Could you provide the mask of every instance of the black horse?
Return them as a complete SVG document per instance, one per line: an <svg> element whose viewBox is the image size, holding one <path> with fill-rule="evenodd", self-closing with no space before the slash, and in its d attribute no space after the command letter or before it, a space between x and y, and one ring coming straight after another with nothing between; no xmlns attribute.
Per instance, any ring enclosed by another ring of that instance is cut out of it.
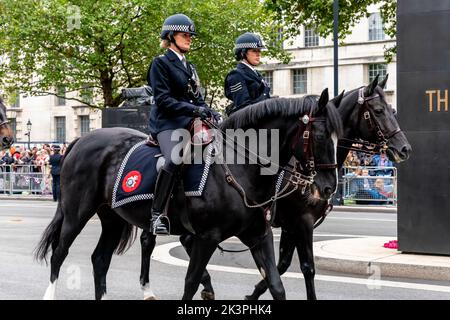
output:
<svg viewBox="0 0 450 320"><path fill-rule="evenodd" d="M393 110L387 102L383 91L388 77L378 84L378 76L369 86L359 88L346 93L338 110L343 121L344 129L344 136L339 142L339 147L337 155L337 162L340 170L344 162L353 143L359 143L362 147L361 151L369 150L364 147L370 145L376 149L372 150L386 152L392 161L399 162L406 160L411 152L411 147L403 132L401 132ZM292 261L293 255L296 248L299 257L301 270L304 276L307 294L307 298L311 300L316 298L314 279L315 272L313 250L313 236L314 224L320 219L324 219L328 202L309 198L297 192L276 202L276 224L282 228L279 247L279 260L277 265L280 275L286 272ZM251 295L246 296L247 299L258 299L267 289L265 282L260 280Z"/></svg>
<svg viewBox="0 0 450 320"><path fill-rule="evenodd" d="M51 245L52 249L50 284L43 298L54 298L59 271L71 245L90 218L97 212L102 224L102 234L92 257L97 300L106 293L106 274L114 251L123 252L133 237L131 224L148 231L150 201L138 201L113 210L111 204L114 179L123 158L131 147L147 137L136 131L122 128L99 129L71 143L64 158L61 173L61 198L52 222L46 229L36 250L36 258L44 260ZM189 216L189 222L195 233L190 253L191 258L187 272L183 299L191 299L197 290L204 270L218 243L232 236L236 236L250 248L257 267L264 274L274 299L285 299L285 292L275 264L272 233L260 208L251 208L245 205L239 192L225 183L226 179L239 183L249 199L259 203L274 196L276 175L260 175L260 165L230 164L226 170L219 164L211 166L206 188L202 197L184 198L180 183L169 208L173 234L185 234L189 232L185 217ZM335 145L329 133L326 140L323 133L340 132L342 123L334 105L328 102L328 92L324 91L319 99L308 97L297 99L275 99L262 102L237 113L222 124L222 129L233 128L278 129L281 144L279 150L279 165L284 167L293 155L305 170L300 169L294 184L309 183L313 175L311 168L307 167L303 147L306 142L301 133L305 128L301 121L305 115L327 121L312 121L312 134L310 139L313 152L306 150L306 154L315 156L319 168L324 159L326 165L335 160ZM337 184L336 168L319 170L315 177L316 193L326 200L330 197ZM149 235L149 254L154 249L155 237ZM313 143L317 137L322 143ZM225 172L233 174L226 178Z"/></svg>
<svg viewBox="0 0 450 320"><path fill-rule="evenodd" d="M14 143L14 137L13 132L10 126L9 127L9 122L6 115L6 108L0 96L0 150L7 149Z"/></svg>
<svg viewBox="0 0 450 320"><path fill-rule="evenodd" d="M396 162L407 160L411 151L411 147L399 126L394 114L394 111L387 102L383 89L386 84L388 76L379 83L377 76L370 85L353 90L346 93L338 109L344 125L344 136L339 141L339 146L337 154L337 161L339 169L341 169L350 149L354 149L352 143L357 143L361 146L359 151L374 152L386 152L390 159ZM273 226L282 228L279 246L279 259L277 267L281 275L285 273L292 262L293 255L296 248L299 257L301 270L304 276L308 300L316 299L314 281L315 271L313 251L313 233L314 227L322 222L328 212L328 201L310 197L309 193L303 194L297 191L282 199L277 200L273 209L275 217ZM214 291L211 284L209 275L206 270L201 282L204 287L202 294L203 299L214 298ZM256 285L252 294L245 297L250 300L257 300L267 289L267 285L263 279ZM181 238L183 245L188 248L191 240L189 235ZM146 236L144 231L142 237Z"/></svg>

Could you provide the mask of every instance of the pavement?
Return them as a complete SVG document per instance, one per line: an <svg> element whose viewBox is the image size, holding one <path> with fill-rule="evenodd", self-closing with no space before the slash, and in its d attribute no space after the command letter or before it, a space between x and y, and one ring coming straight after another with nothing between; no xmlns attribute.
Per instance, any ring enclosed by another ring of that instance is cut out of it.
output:
<svg viewBox="0 0 450 320"><path fill-rule="evenodd" d="M419 254L403 253L394 248L385 248L384 244L396 239L392 237L385 237L371 236L355 238L321 241L314 242L314 248L315 264L318 269L339 272L364 275L376 275L400 278L407 278L431 280L450 281L450 256L426 255ZM347 206L334 206L333 211L390 213L397 214L396 207L382 206ZM25 196L9 195L0 195L0 200L31 200L52 201L52 196L37 196L29 195Z"/></svg>
<svg viewBox="0 0 450 320"><path fill-rule="evenodd" d="M314 242L314 250L315 262L318 269L357 274L366 275L371 275L376 273L382 277L386 276L391 277L433 280L450 281L450 256L427 255L419 254L403 253L395 249L385 248L384 244L396 239L385 237L367 237Z"/></svg>

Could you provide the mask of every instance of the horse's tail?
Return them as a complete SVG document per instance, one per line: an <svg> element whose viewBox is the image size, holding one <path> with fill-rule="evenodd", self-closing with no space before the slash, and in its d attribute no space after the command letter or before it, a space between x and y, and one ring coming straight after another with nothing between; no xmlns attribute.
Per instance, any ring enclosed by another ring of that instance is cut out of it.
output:
<svg viewBox="0 0 450 320"><path fill-rule="evenodd" d="M125 221L124 220L124 224L120 241L118 245L115 250L116 255L121 255L125 253L133 244L136 239L138 229L131 224Z"/></svg>
<svg viewBox="0 0 450 320"><path fill-rule="evenodd" d="M39 243L35 250L35 259L39 261L45 260L47 263L46 257L51 245L54 249L58 244L64 217L60 201L58 203L55 215L50 223L45 230ZM70 143L66 151L61 160L60 166L62 167L63 161L75 144L79 139L79 137Z"/></svg>
<svg viewBox="0 0 450 320"><path fill-rule="evenodd" d="M50 246L54 247L58 244L62 226L63 222L63 214L60 203L58 203L55 215L50 223L45 230L39 243L35 250L35 259L39 261L45 260L47 264L47 261L46 257L49 250Z"/></svg>

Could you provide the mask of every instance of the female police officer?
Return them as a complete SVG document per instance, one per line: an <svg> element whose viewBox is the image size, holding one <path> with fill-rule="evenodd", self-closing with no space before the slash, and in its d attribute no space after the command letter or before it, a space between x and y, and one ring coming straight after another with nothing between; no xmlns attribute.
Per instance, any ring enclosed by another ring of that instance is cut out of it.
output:
<svg viewBox="0 0 450 320"><path fill-rule="evenodd" d="M226 77L225 82L225 94L227 98L234 102L226 111L228 115L248 105L270 98L270 88L259 72L254 67L260 63L261 53L261 49L265 49L259 36L253 33L247 32L238 37L235 44L235 54L236 60L240 62L235 69L230 72Z"/></svg>
<svg viewBox="0 0 450 320"><path fill-rule="evenodd" d="M205 119L217 114L207 106L200 92L199 78L194 66L186 60L184 54L190 50L192 36L196 35L193 21L184 14L176 14L167 18L162 27L161 40L161 47L167 49L166 53L154 59L150 67L148 81L153 90L156 107L152 108L150 116L150 131L152 135L156 136L166 161L158 174L151 213L151 226L150 231L154 234L170 234L169 219L163 213L175 182L175 177L180 165L174 163L171 155L172 149L180 142L171 140L173 132L178 129L185 129L194 117Z"/></svg>

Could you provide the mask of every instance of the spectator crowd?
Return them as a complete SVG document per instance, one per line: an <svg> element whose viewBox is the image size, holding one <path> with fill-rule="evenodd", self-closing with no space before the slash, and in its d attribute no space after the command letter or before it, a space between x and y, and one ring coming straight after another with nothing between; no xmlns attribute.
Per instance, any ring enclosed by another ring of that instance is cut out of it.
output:
<svg viewBox="0 0 450 320"><path fill-rule="evenodd" d="M395 197L395 185L394 166L393 162L389 160L385 153L371 155L373 154L360 153L356 151L350 151L344 163L345 170L344 174L344 178L347 182L345 192L347 197L355 198L355 204L392 204Z"/></svg>
<svg viewBox="0 0 450 320"><path fill-rule="evenodd" d="M33 193L43 194L45 195L52 194L52 179L50 161L50 157L58 152L54 149L60 149L60 153L64 154L67 145L60 146L56 145L42 144L29 149L22 146L14 146L7 150L0 151L0 193L7 193L7 173L17 173L14 183L20 190L23 186L24 191L31 189Z"/></svg>

